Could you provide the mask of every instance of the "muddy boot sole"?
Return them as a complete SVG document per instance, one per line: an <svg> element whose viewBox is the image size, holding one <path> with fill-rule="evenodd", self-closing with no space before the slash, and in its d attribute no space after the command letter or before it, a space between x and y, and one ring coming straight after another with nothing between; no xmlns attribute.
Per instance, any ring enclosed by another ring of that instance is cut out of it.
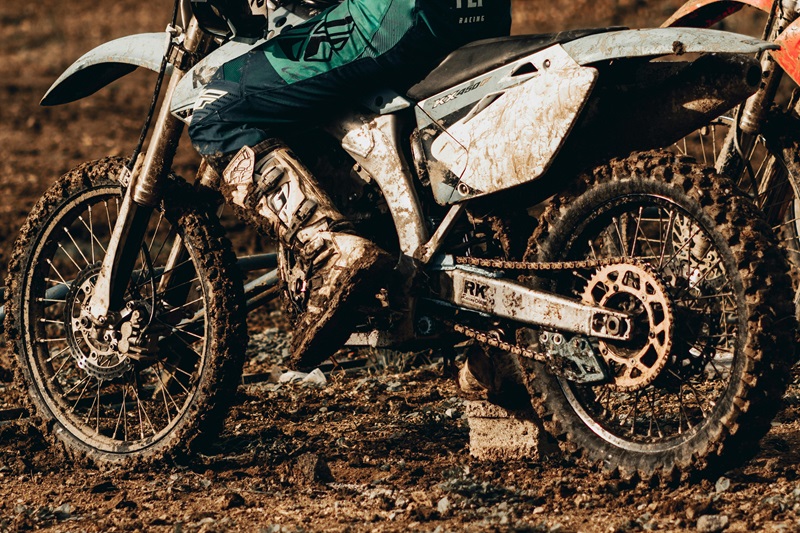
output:
<svg viewBox="0 0 800 533"><path fill-rule="evenodd" d="M352 274L340 280L342 288L329 300L324 312L313 317L313 324L302 323L309 318L300 315L292 343L292 357L289 362L290 367L300 370L314 368L338 350L350 336L362 315L353 310L361 301L373 296L379 288L383 279L381 275L391 270L395 261L390 255L376 247L361 261L361 265L368 265L353 271Z"/></svg>

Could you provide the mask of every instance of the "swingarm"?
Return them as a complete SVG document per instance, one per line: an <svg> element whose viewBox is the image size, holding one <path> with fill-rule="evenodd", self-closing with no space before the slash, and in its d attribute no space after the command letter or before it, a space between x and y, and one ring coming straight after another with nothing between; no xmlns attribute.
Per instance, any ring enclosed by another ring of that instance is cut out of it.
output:
<svg viewBox="0 0 800 533"><path fill-rule="evenodd" d="M596 305L592 305L542 290L534 289L512 280L501 278L498 273L467 265L455 265L453 257L448 257L439 265L439 298L462 308L489 314L497 317L537 326L599 338L626 341L631 338L633 331L633 322L630 314Z"/></svg>

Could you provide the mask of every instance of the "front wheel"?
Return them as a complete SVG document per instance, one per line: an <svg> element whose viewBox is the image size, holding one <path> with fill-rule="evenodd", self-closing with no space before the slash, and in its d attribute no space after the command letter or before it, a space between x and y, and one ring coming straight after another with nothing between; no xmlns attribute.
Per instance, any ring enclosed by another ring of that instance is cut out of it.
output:
<svg viewBox="0 0 800 533"><path fill-rule="evenodd" d="M620 257L631 260L620 266L603 267L583 275L565 274L553 281L552 290L584 301L630 312L639 331L627 342L598 342L596 348L610 371L610 379L601 385L579 384L537 363L529 363L529 389L547 426L564 444L588 461L631 474L673 476L682 472L727 469L750 456L769 427L787 383L788 369L793 360L793 333L795 328L787 266L770 229L753 204L726 179L668 154L640 154L599 167L581 181L580 192L563 194L552 201L530 241L529 258L543 261L590 260Z"/></svg>
<svg viewBox="0 0 800 533"><path fill-rule="evenodd" d="M125 161L115 158L86 163L67 173L47 191L32 211L17 240L9 269L11 294L6 330L18 357L23 378L35 410L71 454L99 462L137 462L182 453L219 428L241 373L245 339L242 286L229 244L218 221L193 198L192 188L173 177L169 178L163 207L154 213L125 295L125 306L107 325L96 325L81 316L81 308L88 303L119 212L123 190L116 179Z"/></svg>

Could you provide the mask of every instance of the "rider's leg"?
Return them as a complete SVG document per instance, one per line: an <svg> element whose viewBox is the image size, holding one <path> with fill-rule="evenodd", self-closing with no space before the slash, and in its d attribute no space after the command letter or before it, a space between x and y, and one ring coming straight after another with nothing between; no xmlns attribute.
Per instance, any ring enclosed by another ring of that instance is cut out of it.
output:
<svg viewBox="0 0 800 533"><path fill-rule="evenodd" d="M381 281L379 274L394 265L392 257L370 241L354 234L351 227L313 178L307 169L281 141L267 140L252 148L246 147L237 154L223 173L222 192L245 218L279 239L283 245L280 259L281 277L287 284L284 294L298 312L293 331L292 344L293 364L302 367L313 366L338 349L348 336L356 322L357 315L348 306L373 296Z"/></svg>
<svg viewBox="0 0 800 533"><path fill-rule="evenodd" d="M223 67L199 99L189 131L195 146L223 176L223 193L243 217L280 239L286 252L281 265L290 298L301 312L293 332L293 360L297 365L310 366L330 355L347 337L354 314L348 306L373 289L381 271L389 265L389 256L371 242L352 234L348 225L307 170L282 143L269 139L290 129L321 120L320 115L371 86L381 85L390 75L371 55L362 31L355 30L350 12L337 12L334 8L325 18L291 31L289 36L270 42ZM410 27L405 35L420 31Z"/></svg>
<svg viewBox="0 0 800 533"><path fill-rule="evenodd" d="M427 19L419 10L420 0L345 0L341 4L269 41L220 69L198 100L189 130L194 146L220 173L228 165L224 173L228 200L240 206L258 225L275 233L308 271L299 275L296 266L284 260L284 280L292 279L294 300L306 299L306 309L295 332L294 351L295 361L309 366L325 358L345 340L349 331L344 322L353 316L345 308L358 297L354 289L370 290L364 280L375 276L387 264L387 255L370 242L350 234L345 221L307 171L282 144L266 141L301 126L319 122L346 102L352 103L359 95L379 87L410 86L456 45L452 41L435 36ZM242 148L241 159L230 160Z"/></svg>

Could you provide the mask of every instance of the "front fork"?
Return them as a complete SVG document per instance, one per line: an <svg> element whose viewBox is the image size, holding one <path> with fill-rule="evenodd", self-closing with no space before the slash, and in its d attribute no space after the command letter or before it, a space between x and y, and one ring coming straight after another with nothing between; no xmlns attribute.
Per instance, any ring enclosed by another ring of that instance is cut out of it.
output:
<svg viewBox="0 0 800 533"><path fill-rule="evenodd" d="M102 263L91 298L83 311L92 322L101 326L108 323L110 314L123 307L125 290L133 272L137 256L141 250L147 226L153 211L162 199L162 187L173 161L183 129L183 123L171 114L170 105L172 94L187 70L177 63L173 63L173 70L143 163L140 171L133 175L124 195L118 218L114 226L108 249ZM181 54L192 54L207 44L208 39L193 18L185 33ZM177 250L184 248L177 241L165 271L171 270L180 260Z"/></svg>
<svg viewBox="0 0 800 533"><path fill-rule="evenodd" d="M737 124L728 132L716 164L716 170L722 174L735 178L744 172L748 155L752 150L767 114L776 96L783 75L783 71L768 51L764 51L761 60L763 78L758 90L745 102L737 113ZM798 0L775 0L780 2L780 8L772 19L764 35L765 40L774 41L788 25L797 19Z"/></svg>

